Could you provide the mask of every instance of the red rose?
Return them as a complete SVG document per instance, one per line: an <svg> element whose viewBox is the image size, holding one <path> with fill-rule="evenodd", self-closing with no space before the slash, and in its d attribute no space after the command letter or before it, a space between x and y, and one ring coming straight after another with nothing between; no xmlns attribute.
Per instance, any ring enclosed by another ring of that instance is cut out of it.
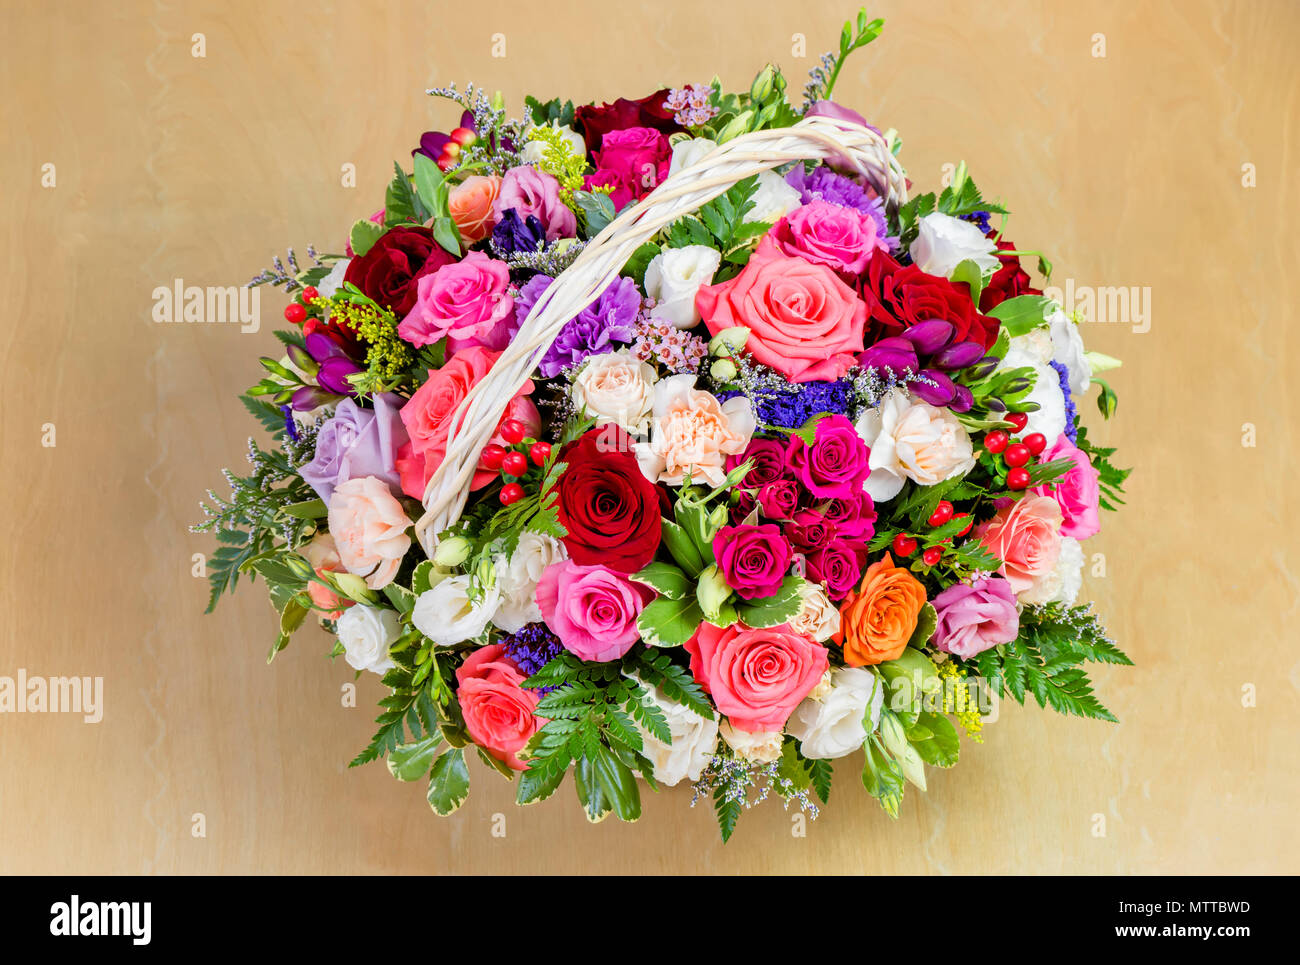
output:
<svg viewBox="0 0 1300 965"><path fill-rule="evenodd" d="M562 539L572 559L580 565L603 564L622 573L634 573L652 561L661 538L661 504L658 488L644 476L633 454L631 438L615 425L590 430L563 448L558 459L567 464L556 486L558 517L568 534Z"/></svg>
<svg viewBox="0 0 1300 965"><path fill-rule="evenodd" d="M579 106L575 111L574 126L584 136L588 151L593 151L601 147L603 137L607 132L635 127L649 127L668 135L684 129L674 121L674 113L663 106L670 92L666 87L638 100L619 98L612 104Z"/></svg>
<svg viewBox="0 0 1300 965"><path fill-rule="evenodd" d="M392 229L380 237L366 255L351 259L343 280L355 284L363 293L376 302L391 309L400 319L410 312L416 300L418 279L457 259L434 241L431 229L421 226L400 226Z"/></svg>
<svg viewBox="0 0 1300 965"><path fill-rule="evenodd" d="M947 321L955 327L952 342L971 341L979 343L986 351L992 347L999 331L998 321L977 312L966 285L957 285L944 278L928 274L914 265L903 266L885 252L879 251L873 257L859 283L859 292L869 311L866 342L870 345L886 337L896 336L919 322L935 319Z"/></svg>
<svg viewBox="0 0 1300 965"><path fill-rule="evenodd" d="M1032 287L1030 275L1020 266L1019 256L999 256L1001 267L993 275L981 294L980 303L980 311L985 313L989 312L1002 302L1010 298L1026 294L1041 294L1040 290ZM996 245L999 251L1014 250L1014 244L1006 241L996 241Z"/></svg>

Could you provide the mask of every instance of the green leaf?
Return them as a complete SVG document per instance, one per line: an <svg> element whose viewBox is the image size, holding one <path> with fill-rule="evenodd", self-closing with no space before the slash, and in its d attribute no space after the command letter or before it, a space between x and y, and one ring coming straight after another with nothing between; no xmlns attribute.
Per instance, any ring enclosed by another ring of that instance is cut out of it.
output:
<svg viewBox="0 0 1300 965"><path fill-rule="evenodd" d="M559 787L566 773L565 768L547 772L537 768L532 768L520 772L516 795L516 803L521 806L548 799Z"/></svg>
<svg viewBox="0 0 1300 965"><path fill-rule="evenodd" d="M918 615L918 621L909 639L908 646L920 649L928 643L937 626L937 612L931 603L926 602Z"/></svg>
<svg viewBox="0 0 1300 965"><path fill-rule="evenodd" d="M262 425L269 432L276 438L282 437L285 433L286 421L284 413L280 410L279 406L253 398L247 395L240 395L240 401L245 407Z"/></svg>
<svg viewBox="0 0 1300 965"><path fill-rule="evenodd" d="M290 504L282 507L281 511L296 518L309 520L325 518L329 510L320 498Z"/></svg>
<svg viewBox="0 0 1300 965"><path fill-rule="evenodd" d="M1045 323L1054 303L1049 297L1041 295L1020 295L1003 301L986 314L1000 320L1003 329L1009 337L1018 337Z"/></svg>
<svg viewBox="0 0 1300 965"><path fill-rule="evenodd" d="M387 760L388 769L393 776L402 781L415 781L428 773L435 754L442 742L440 736L427 736L412 743L399 746L389 753Z"/></svg>
<svg viewBox="0 0 1300 965"><path fill-rule="evenodd" d="M809 763L813 788L823 804L828 803L833 775L833 768L831 760L821 759L811 759Z"/></svg>
<svg viewBox="0 0 1300 965"><path fill-rule="evenodd" d="M462 750L458 748L448 750L434 762L428 787L427 799L432 809L441 816L450 815L461 806L468 796L469 788L469 774Z"/></svg>
<svg viewBox="0 0 1300 965"><path fill-rule="evenodd" d="M417 195L428 211L437 215L445 215L448 190L445 179L435 162L425 155L416 153L413 161L415 186Z"/></svg>
<svg viewBox="0 0 1300 965"><path fill-rule="evenodd" d="M894 818L898 817L904 791L904 778L902 770L884 749L879 737L873 735L864 746L864 768L862 778L867 792L877 799L887 814Z"/></svg>
<svg viewBox="0 0 1300 965"><path fill-rule="evenodd" d="M661 562L652 562L640 571L631 576L632 580L649 586L663 596L673 600L683 600L691 592L692 586L690 581L682 570L670 564Z"/></svg>
<svg viewBox="0 0 1300 965"><path fill-rule="evenodd" d="M637 623L642 639L649 645L670 647L682 645L691 638L704 618L704 614L693 596L685 599L674 600L667 597L659 597L647 605L639 615Z"/></svg>
<svg viewBox="0 0 1300 965"><path fill-rule="evenodd" d="M386 231L384 226L365 219L358 219L351 227L349 238L354 254L358 257L364 256Z"/></svg>
<svg viewBox="0 0 1300 965"><path fill-rule="evenodd" d="M942 714L931 712L924 712L919 715L917 722L907 730L907 737L923 761L931 765L943 768L951 767L957 763L960 749L960 742L956 729L950 720Z"/></svg>
<svg viewBox="0 0 1300 965"><path fill-rule="evenodd" d="M954 269L950 277L951 281L955 283L966 283L969 287L971 300L975 305L979 304L980 296L984 286L984 280L983 271L977 263L969 258L960 262Z"/></svg>
<svg viewBox="0 0 1300 965"><path fill-rule="evenodd" d="M787 576L776 594L765 598L741 602L737 606L737 612L741 620L747 625L753 628L763 628L777 626L787 622L798 614L801 606L798 588L804 581L796 576Z"/></svg>
<svg viewBox="0 0 1300 965"><path fill-rule="evenodd" d="M646 270L651 262L662 250L659 245L652 242L646 242L636 249L619 274L634 280L639 288L644 288L644 278Z"/></svg>
<svg viewBox="0 0 1300 965"><path fill-rule="evenodd" d="M608 193L600 192L575 191L573 196L575 202L584 215L588 237L595 237L616 217L617 211Z"/></svg>
<svg viewBox="0 0 1300 965"><path fill-rule="evenodd" d="M449 216L441 215L434 219L432 229L434 239L440 246L453 255L459 257L462 249L460 234L454 222Z"/></svg>
<svg viewBox="0 0 1300 965"><path fill-rule="evenodd" d="M927 789L923 761L920 755L908 741L902 724L898 716L888 709L882 709L878 734L882 744L898 765L905 779L922 791Z"/></svg>
<svg viewBox="0 0 1300 965"><path fill-rule="evenodd" d="M429 219L430 213L412 187L409 178L395 161L394 165L395 175L388 187L385 199L385 226L390 227L405 223L422 224Z"/></svg>
<svg viewBox="0 0 1300 965"><path fill-rule="evenodd" d="M690 578L697 578L705 565L703 558L689 534L674 521L664 518L662 522L662 540L670 553Z"/></svg>

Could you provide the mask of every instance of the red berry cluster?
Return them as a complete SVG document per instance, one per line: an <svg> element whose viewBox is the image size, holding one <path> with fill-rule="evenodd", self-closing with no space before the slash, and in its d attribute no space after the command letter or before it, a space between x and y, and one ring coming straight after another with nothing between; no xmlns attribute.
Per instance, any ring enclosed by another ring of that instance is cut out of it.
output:
<svg viewBox="0 0 1300 965"><path fill-rule="evenodd" d="M984 447L991 455L1000 456L1007 469L1006 477L1008 489L1015 491L1025 490L1030 484L1030 473L1025 467L1046 448L1046 439L1042 433L1032 433L1023 437L1019 442L1012 442L1008 433L1002 430L993 430L984 436ZM1028 419L1027 413L1008 413L1004 419L1013 425L1013 432L1021 433L1027 425Z"/></svg>
<svg viewBox="0 0 1300 965"><path fill-rule="evenodd" d="M527 430L523 423L510 418L499 426L499 434L509 447L494 443L487 444L480 453L480 464L486 469L499 472L510 479L503 486L499 495L500 502L504 505L514 504L525 495L523 487L518 481L530 471L530 462L537 467L543 466L550 455L552 448L550 444L542 441L533 441L527 445L527 455L514 447L526 443Z"/></svg>
<svg viewBox="0 0 1300 965"><path fill-rule="evenodd" d="M927 520L927 524L932 528L937 528L946 524L955 518L970 518L968 513L955 513L952 503L946 500L940 500L935 509ZM905 532L900 532L894 537L892 548L895 554L901 557L909 557L919 546L918 540ZM943 551L942 546L931 546L922 551L921 560L927 566L934 566L942 559ZM967 535L975 522L971 518L966 526L954 535L958 537ZM942 540L942 544L950 544L953 536Z"/></svg>
<svg viewBox="0 0 1300 965"><path fill-rule="evenodd" d="M307 310L306 306L319 297L318 289L313 286L305 286L301 292L300 301L293 302L286 306L284 313L285 320L292 324L300 325L307 319Z"/></svg>
<svg viewBox="0 0 1300 965"><path fill-rule="evenodd" d="M458 127L450 133L448 142L444 145L436 163L441 171L446 172L457 164L462 150L476 141L477 137L475 130L463 127Z"/></svg>

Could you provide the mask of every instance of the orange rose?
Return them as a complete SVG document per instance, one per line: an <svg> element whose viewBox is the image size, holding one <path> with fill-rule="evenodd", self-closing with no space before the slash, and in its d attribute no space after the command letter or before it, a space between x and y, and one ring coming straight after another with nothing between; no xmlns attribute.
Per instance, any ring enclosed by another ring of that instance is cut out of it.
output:
<svg viewBox="0 0 1300 965"><path fill-rule="evenodd" d="M849 594L840 606L841 629L832 637L843 649L845 663L853 667L878 664L898 658L903 652L917 625L919 613L926 602L925 588L904 568L895 566L891 557L887 552L883 559L868 567L858 590Z"/></svg>
<svg viewBox="0 0 1300 965"><path fill-rule="evenodd" d="M450 190L448 197L448 212L466 242L472 244L488 236L494 228L493 203L497 197L502 181L499 176L474 175L469 177Z"/></svg>

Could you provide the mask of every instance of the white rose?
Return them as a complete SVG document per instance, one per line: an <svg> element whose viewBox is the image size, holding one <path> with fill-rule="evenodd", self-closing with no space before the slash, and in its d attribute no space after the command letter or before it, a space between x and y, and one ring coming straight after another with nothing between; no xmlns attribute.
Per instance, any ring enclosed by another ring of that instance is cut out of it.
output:
<svg viewBox="0 0 1300 965"><path fill-rule="evenodd" d="M586 156L586 146L583 137L576 133L569 125L560 125L552 123L551 126L559 130L563 138L571 147L575 156L580 158ZM543 141L529 139L526 143L521 153L521 159L526 163L534 165L540 165L547 146Z"/></svg>
<svg viewBox="0 0 1300 965"><path fill-rule="evenodd" d="M721 253L713 248L699 244L666 250L655 256L647 267L644 278L645 292L657 301L649 313L651 317L667 321L679 329L689 329L698 323L701 317L695 306L695 297L700 287L710 283L721 262Z"/></svg>
<svg viewBox="0 0 1300 965"><path fill-rule="evenodd" d="M892 389L876 408L867 410L856 423L857 432L870 449L869 467L870 473L863 488L877 501L886 501L898 494L907 478L927 487L969 472L975 464L973 448L967 432L952 412L912 398L905 390Z"/></svg>
<svg viewBox="0 0 1300 965"><path fill-rule="evenodd" d="M818 701L806 699L798 705L786 725L786 731L800 741L800 747L804 756L811 759L831 759L845 756L860 747L878 724L884 697L883 682L873 672L860 668L844 668L834 671L831 692Z"/></svg>
<svg viewBox="0 0 1300 965"><path fill-rule="evenodd" d="M653 763L653 774L656 781L669 786L677 785L684 777L696 782L716 749L718 730L718 721L705 719L687 707L668 698L659 689L646 686L648 699L662 711L667 720L672 742L666 744L644 729L639 722L633 721L643 739L643 754Z"/></svg>
<svg viewBox="0 0 1300 965"><path fill-rule="evenodd" d="M497 565L497 586L501 601L491 621L499 628L509 633L519 632L526 624L541 621L542 615L535 598L537 586L544 571L550 564L566 559L568 555L563 544L551 536L525 530L520 536L517 546L508 561Z"/></svg>
<svg viewBox="0 0 1300 965"><path fill-rule="evenodd" d="M1051 594L1050 601L1059 601L1070 607L1075 604L1082 587L1082 575L1085 559L1081 544L1078 540L1068 537L1062 537L1056 568L1048 579L1048 589Z"/></svg>
<svg viewBox="0 0 1300 965"><path fill-rule="evenodd" d="M1046 447L1050 449L1065 429L1066 416L1065 401L1057 371L1046 362L1051 358L1052 344L1051 336L1047 329L1039 328L1012 339L1005 357L998 368L1005 369L1027 367L1033 370L1034 386L1022 400L1036 403L1040 408L1027 414L1028 422L1022 434L1042 433L1046 440Z"/></svg>
<svg viewBox="0 0 1300 965"><path fill-rule="evenodd" d="M806 635L818 642L824 642L832 637L840 628L840 611L833 605L819 584L805 581L798 584L798 592L801 602L801 608L797 616L788 623L795 632Z"/></svg>
<svg viewBox="0 0 1300 965"><path fill-rule="evenodd" d="M590 357L575 379L570 393L576 409L594 418L598 424L616 423L634 436L646 433L653 405L657 374L653 366L638 359L626 348L617 351Z"/></svg>
<svg viewBox="0 0 1300 965"><path fill-rule="evenodd" d="M438 647L450 647L483 634L500 601L500 590L497 584L483 591L482 600L474 601L470 596L471 577L463 574L447 578L420 594L413 609L411 619L416 628Z"/></svg>
<svg viewBox="0 0 1300 965"><path fill-rule="evenodd" d="M961 262L968 260L975 262L985 275L999 268L995 243L985 236L975 224L936 211L920 219L918 236L911 244L909 252L917 267L929 274L949 278Z"/></svg>
<svg viewBox="0 0 1300 965"><path fill-rule="evenodd" d="M783 747L783 736L781 732L752 732L736 729L725 719L719 726L719 731L723 739L733 750L739 759L748 763L769 763L776 760L781 756Z"/></svg>
<svg viewBox="0 0 1300 965"><path fill-rule="evenodd" d="M761 222L774 223L801 206L801 194L788 184L782 176L773 171L769 170L759 173L757 188L751 198L753 206L742 218L742 222Z"/></svg>
<svg viewBox="0 0 1300 965"><path fill-rule="evenodd" d="M319 295L324 298L331 298L341 287L351 259L340 259L335 261L329 273L315 284Z"/></svg>
<svg viewBox="0 0 1300 965"><path fill-rule="evenodd" d="M672 155L669 171L670 175L684 168L690 167L701 160L719 145L713 140L706 138L687 138L677 141L672 147Z"/></svg>
<svg viewBox="0 0 1300 965"><path fill-rule="evenodd" d="M1087 359L1083 341L1078 326L1059 305L1054 305L1048 320L1053 348L1053 356L1056 361L1066 366L1069 372L1071 393L1081 395L1087 392L1090 386L1092 372L1090 364Z"/></svg>
<svg viewBox="0 0 1300 965"><path fill-rule="evenodd" d="M345 610L336 624L337 635L344 648L345 661L356 670L368 670L381 675L396 665L389 655L388 649L400 636L400 623L397 613L390 609L357 604Z"/></svg>

